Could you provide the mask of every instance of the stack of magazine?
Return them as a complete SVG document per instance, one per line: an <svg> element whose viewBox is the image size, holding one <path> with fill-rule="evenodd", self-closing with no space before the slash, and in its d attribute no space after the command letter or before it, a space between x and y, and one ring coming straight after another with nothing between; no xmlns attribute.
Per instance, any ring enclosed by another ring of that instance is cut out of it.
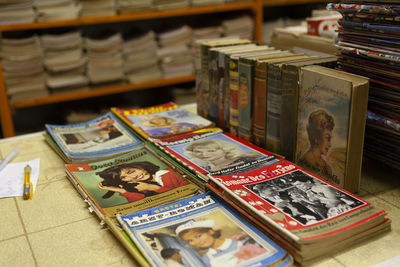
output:
<svg viewBox="0 0 400 267"><path fill-rule="evenodd" d="M116 156L128 152L143 143L130 131L110 112L98 118L84 123L68 125L61 125L45 124L46 132L45 136L47 141L64 160L66 163L90 162Z"/></svg>
<svg viewBox="0 0 400 267"><path fill-rule="evenodd" d="M317 257L348 246L390 229L390 221L386 216L386 211L376 208L366 201L326 182L320 178L277 155L225 133L221 129L213 128L211 122L186 111L172 102L161 105L139 109L127 109L113 108L111 112L97 119L82 124L67 126L46 125L49 143L69 163L74 156L74 163L65 166L68 177L94 212L110 229L138 262L143 266L286 266L292 265L293 259L302 264ZM111 124L118 130L121 136L106 138L102 146L72 146L71 142L83 136L88 142L100 139L100 129ZM111 142L115 138L121 138L118 142ZM122 143L123 136L127 143Z"/></svg>

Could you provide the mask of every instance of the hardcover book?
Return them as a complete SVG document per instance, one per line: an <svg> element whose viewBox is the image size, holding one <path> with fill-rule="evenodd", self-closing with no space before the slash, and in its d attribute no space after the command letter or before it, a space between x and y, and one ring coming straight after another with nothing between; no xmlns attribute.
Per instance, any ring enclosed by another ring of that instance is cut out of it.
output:
<svg viewBox="0 0 400 267"><path fill-rule="evenodd" d="M210 175L218 175L234 173L238 173L244 171L277 162L283 158L273 154L249 143L222 132L222 130L217 128L209 128L188 134L160 140L154 140L156 145L162 150L176 160L181 163L194 173L207 182Z"/></svg>
<svg viewBox="0 0 400 267"><path fill-rule="evenodd" d="M111 113L109 113L87 122L69 125L60 125L46 124L46 140L67 163L95 161L116 156L134 149L142 144L142 141L140 140Z"/></svg>
<svg viewBox="0 0 400 267"><path fill-rule="evenodd" d="M253 47L256 47L256 44L250 43L249 44L239 45L226 46L214 48L209 49L208 54L209 80L209 101L208 118L217 125L222 128L224 123L223 120L224 91L224 79L225 69L223 53L225 51L236 51Z"/></svg>
<svg viewBox="0 0 400 267"><path fill-rule="evenodd" d="M244 55L239 58L239 64L238 68L239 80L238 107L238 119L239 123L238 136L242 139L248 141L252 140L253 112L254 84L253 77L254 79L254 65L258 59L274 58L285 55L286 51L276 50L271 50L249 55Z"/></svg>
<svg viewBox="0 0 400 267"><path fill-rule="evenodd" d="M323 65L335 65L337 58L334 56L329 56L327 57L314 57L294 62L283 63L282 68L282 101L280 119L280 152L288 161L294 161L294 157L297 132L297 122L298 102L299 86L298 82L299 80L301 67L314 64Z"/></svg>
<svg viewBox="0 0 400 267"><path fill-rule="evenodd" d="M286 252L266 236L252 226L231 208L227 206L210 192L167 205L122 216L118 215L118 219L137 246L142 252L151 266L277 266L286 266L291 265L292 259Z"/></svg>
<svg viewBox="0 0 400 267"><path fill-rule="evenodd" d="M212 122L195 114L181 108L177 105L171 102L160 105L144 108L123 109L119 108L113 108L110 110L125 122L125 123L144 138L164 138L185 133L203 128L213 126Z"/></svg>
<svg viewBox="0 0 400 267"><path fill-rule="evenodd" d="M274 237L283 246L294 255L296 260L300 262L309 260L337 249L336 243L340 243L341 248L349 244L354 240L367 237L390 228L390 221L386 217L386 211L380 209L373 206L368 202L342 189L331 184L290 162L285 160L274 164L236 175L224 175L210 177L209 187L234 206L261 229Z"/></svg>
<svg viewBox="0 0 400 267"><path fill-rule="evenodd" d="M298 111L297 134L297 143L295 159L296 163L324 178L328 181L351 192L359 191L364 135L368 97L369 82L367 78L316 65L303 67L301 73Z"/></svg>

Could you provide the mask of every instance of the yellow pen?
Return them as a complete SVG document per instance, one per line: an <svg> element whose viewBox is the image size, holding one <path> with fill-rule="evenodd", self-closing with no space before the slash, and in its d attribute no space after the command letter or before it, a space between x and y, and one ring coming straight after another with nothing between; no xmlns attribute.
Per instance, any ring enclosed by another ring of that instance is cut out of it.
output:
<svg viewBox="0 0 400 267"><path fill-rule="evenodd" d="M24 169L25 174L24 179L23 196L23 197L25 200L32 199L33 193L33 188L32 184L30 180L31 167L28 164Z"/></svg>

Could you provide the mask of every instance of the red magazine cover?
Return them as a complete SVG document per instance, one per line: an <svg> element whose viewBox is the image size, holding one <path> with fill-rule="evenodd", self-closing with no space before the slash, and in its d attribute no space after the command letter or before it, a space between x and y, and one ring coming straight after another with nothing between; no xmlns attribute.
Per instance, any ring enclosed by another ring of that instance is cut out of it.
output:
<svg viewBox="0 0 400 267"><path fill-rule="evenodd" d="M357 233L384 222L386 211L374 207L368 202L340 188L333 185L292 163L284 160L277 163L239 174L216 176L210 178L214 183L244 209L253 214L270 227L278 232L293 243L300 245L307 245L328 240L329 238L338 239L346 235Z"/></svg>

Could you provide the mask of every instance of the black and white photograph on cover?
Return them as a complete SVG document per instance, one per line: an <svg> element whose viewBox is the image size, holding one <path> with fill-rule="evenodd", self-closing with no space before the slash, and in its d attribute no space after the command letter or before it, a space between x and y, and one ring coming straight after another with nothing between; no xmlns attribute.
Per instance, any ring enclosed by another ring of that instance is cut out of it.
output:
<svg viewBox="0 0 400 267"><path fill-rule="evenodd" d="M274 248L267 245L253 237L236 223L221 211L217 211L186 220L180 222L163 228L152 231L148 231L141 234L148 245L152 250L162 261L167 266L205 266L210 267L246 265L258 260L266 255L274 253Z"/></svg>
<svg viewBox="0 0 400 267"><path fill-rule="evenodd" d="M93 127L86 129L75 131L72 129L64 132L60 132L59 135L64 143L67 150L78 153L83 152L91 152L109 148L116 145L121 146L126 145L132 143L132 139L124 135L121 129L119 129L114 125L112 120L98 127Z"/></svg>
<svg viewBox="0 0 400 267"><path fill-rule="evenodd" d="M249 185L245 185L246 188L265 200L285 214L291 217L303 225L309 225L320 222L324 220L332 218L357 208L365 203L342 191L311 176L301 170L297 170L290 173L262 182Z"/></svg>

